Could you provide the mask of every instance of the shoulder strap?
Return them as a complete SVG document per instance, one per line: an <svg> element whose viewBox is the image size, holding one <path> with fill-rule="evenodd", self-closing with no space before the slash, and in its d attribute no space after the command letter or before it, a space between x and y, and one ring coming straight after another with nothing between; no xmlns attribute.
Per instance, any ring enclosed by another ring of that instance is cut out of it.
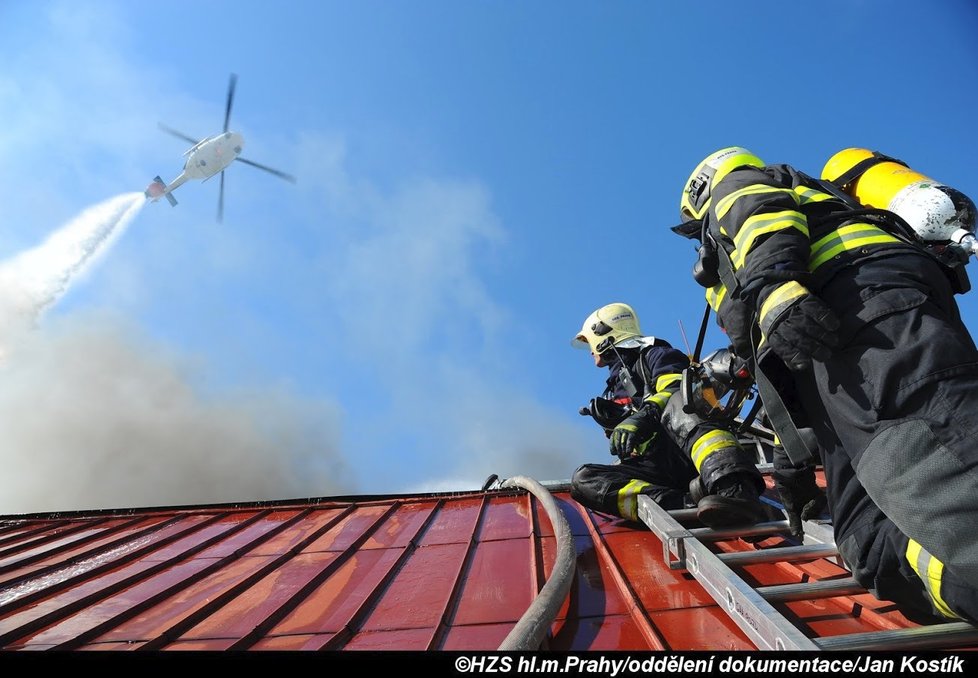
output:
<svg viewBox="0 0 978 678"><path fill-rule="evenodd" d="M632 369L637 371L642 382L642 399L646 398L651 394L654 387L653 380L645 360L648 351L654 348L672 348L668 342L653 337L651 342L645 344L640 348L636 362Z"/></svg>
<svg viewBox="0 0 978 678"><path fill-rule="evenodd" d="M718 256L718 271L721 281L727 289L727 293L733 298L737 296L741 288L740 283L736 276L733 263L727 251L722 247L717 244L716 248Z"/></svg>
<svg viewBox="0 0 978 678"><path fill-rule="evenodd" d="M649 395L649 383L651 378L645 361L645 357L649 350L655 347L655 344L648 344L640 348L636 362L637 369L641 377L642 385L642 397L643 399ZM634 370L636 366L632 366Z"/></svg>
<svg viewBox="0 0 978 678"><path fill-rule="evenodd" d="M801 466L809 462L814 458L814 454L800 433L793 420L777 389L762 368L754 345L754 375L758 390L759 397L772 426L777 435L786 454L794 466Z"/></svg>
<svg viewBox="0 0 978 678"><path fill-rule="evenodd" d="M905 219L898 214L889 210L865 207L841 188L846 185L843 181L850 182L874 165L884 161L891 161L906 166L904 162L876 153L874 157L865 159L833 182L814 178L799 172L802 177L818 186L844 203L849 209L833 213L820 220L812 220L816 223L862 218L882 228L890 234L935 260L941 267L950 282L955 293L962 294L968 292L971 287L965 266L968 262L967 255L962 259L954 248L934 248L931 243L924 241Z"/></svg>
<svg viewBox="0 0 978 678"><path fill-rule="evenodd" d="M908 168L907 163L875 151L874 150L871 157L865 159L857 163L851 168L835 179L829 182L843 189L858 178L872 167L885 162L893 162Z"/></svg>

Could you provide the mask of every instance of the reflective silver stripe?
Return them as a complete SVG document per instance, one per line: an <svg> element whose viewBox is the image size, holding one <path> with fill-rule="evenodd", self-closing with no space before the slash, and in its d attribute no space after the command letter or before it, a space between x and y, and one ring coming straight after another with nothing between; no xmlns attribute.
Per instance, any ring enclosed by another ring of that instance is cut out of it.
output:
<svg viewBox="0 0 978 678"><path fill-rule="evenodd" d="M944 616L950 618L960 618L948 606L941 595L942 576L944 567L942 562L928 552L915 540L910 539L907 547L906 558L923 583L936 609Z"/></svg>
<svg viewBox="0 0 978 678"><path fill-rule="evenodd" d="M624 518L634 521L638 519L637 512L637 495L641 493L641 490L651 485L649 483L639 480L632 480L619 490L618 495L618 503L619 515Z"/></svg>
<svg viewBox="0 0 978 678"><path fill-rule="evenodd" d="M802 205L812 202L820 202L832 198L833 196L824 192L813 189L803 186L798 186L793 189L800 197Z"/></svg>
<svg viewBox="0 0 978 678"><path fill-rule="evenodd" d="M844 251L857 249L870 245L901 242L897 238L870 224L861 223L843 226L812 243L808 265L809 271L814 271L825 262Z"/></svg>
<svg viewBox="0 0 978 678"><path fill-rule="evenodd" d="M737 270L742 267L747 256L759 236L790 228L795 228L805 236L809 235L807 220L802 213L792 210L787 210L779 212L755 215L746 220L734 240L736 248L731 257L734 266Z"/></svg>
<svg viewBox="0 0 978 678"><path fill-rule="evenodd" d="M719 201L716 206L715 212L718 219L722 219L732 207L734 202L740 198L749 195L753 195L767 193L788 193L797 204L799 202L799 198L791 189L769 186L761 184L756 184L735 191Z"/></svg>
<svg viewBox="0 0 978 678"><path fill-rule="evenodd" d="M807 289L796 281L791 281L781 285L772 292L762 304L759 315L759 325L765 338L771 324L769 320L773 321L777 317L798 298L809 293Z"/></svg>
<svg viewBox="0 0 978 678"><path fill-rule="evenodd" d="M740 448L736 438L731 432L722 430L713 430L698 438L694 444L691 452L691 456L697 471L699 471L705 459L715 452L721 449L734 448Z"/></svg>
<svg viewBox="0 0 978 678"><path fill-rule="evenodd" d="M671 385L681 380L681 374L677 373L668 373L659 376L656 381L655 388L657 392L661 392L667 389Z"/></svg>

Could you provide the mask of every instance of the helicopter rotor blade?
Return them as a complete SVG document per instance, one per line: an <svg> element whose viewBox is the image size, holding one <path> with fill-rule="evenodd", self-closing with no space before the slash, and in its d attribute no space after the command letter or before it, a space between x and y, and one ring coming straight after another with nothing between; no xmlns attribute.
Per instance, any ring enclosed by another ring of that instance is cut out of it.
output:
<svg viewBox="0 0 978 678"><path fill-rule="evenodd" d="M223 131L228 132L229 122L235 89L237 76L232 73L230 77L229 87L228 91Z"/></svg>
<svg viewBox="0 0 978 678"><path fill-rule="evenodd" d="M224 187L225 173L223 169L221 172L219 193L218 210L217 220L219 223L222 222L223 217L224 197Z"/></svg>
<svg viewBox="0 0 978 678"><path fill-rule="evenodd" d="M296 183L296 178L292 175L286 173L272 168L241 157L237 157L236 160L243 163L247 164L275 175L291 183Z"/></svg>
<svg viewBox="0 0 978 678"><path fill-rule="evenodd" d="M163 131L183 140L191 144L196 145L200 140L194 138L181 132L171 128L167 126L162 123L158 123L159 128Z"/></svg>

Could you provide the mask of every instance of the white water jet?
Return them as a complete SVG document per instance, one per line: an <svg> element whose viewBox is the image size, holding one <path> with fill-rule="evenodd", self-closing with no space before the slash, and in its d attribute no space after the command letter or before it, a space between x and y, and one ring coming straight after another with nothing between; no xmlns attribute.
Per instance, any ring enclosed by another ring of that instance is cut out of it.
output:
<svg viewBox="0 0 978 678"><path fill-rule="evenodd" d="M105 255L145 203L145 196L140 192L132 192L111 198L87 209L53 233L41 244L0 263L0 348L1 352L14 343L23 332L31 328L44 311L55 304L99 259Z"/></svg>

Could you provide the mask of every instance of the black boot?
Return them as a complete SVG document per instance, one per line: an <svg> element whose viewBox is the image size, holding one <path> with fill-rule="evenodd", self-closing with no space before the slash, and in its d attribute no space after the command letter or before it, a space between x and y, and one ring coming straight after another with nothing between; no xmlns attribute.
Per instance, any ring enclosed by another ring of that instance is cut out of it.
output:
<svg viewBox="0 0 978 678"><path fill-rule="evenodd" d="M697 476L689 482L689 496L694 506L698 505L701 500L707 496L707 492L703 484L700 476Z"/></svg>
<svg viewBox="0 0 978 678"><path fill-rule="evenodd" d="M760 501L757 487L751 478L740 474L735 474L718 480L714 488L714 493L705 497L698 502L697 518L705 525L713 529L727 529L747 527L763 521L768 517L764 504Z"/></svg>

